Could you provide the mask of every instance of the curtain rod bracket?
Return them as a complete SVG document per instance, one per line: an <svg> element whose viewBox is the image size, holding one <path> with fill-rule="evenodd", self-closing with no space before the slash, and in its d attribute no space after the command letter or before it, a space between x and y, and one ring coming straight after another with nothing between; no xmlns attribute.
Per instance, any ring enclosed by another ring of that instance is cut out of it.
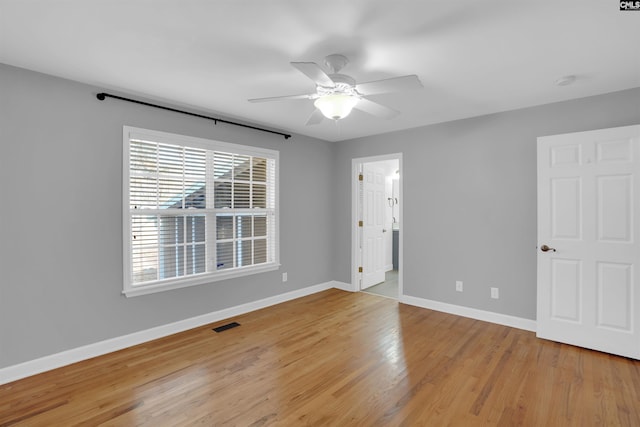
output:
<svg viewBox="0 0 640 427"><path fill-rule="evenodd" d="M138 104L161 109L210 120L214 121L214 125L216 125L220 122L246 128L283 136L285 140L291 138L291 135L280 132L258 127L221 119L181 110L150 103L129 98L119 96L103 92L96 94L97 100L103 101L108 97L120 100Z"/></svg>

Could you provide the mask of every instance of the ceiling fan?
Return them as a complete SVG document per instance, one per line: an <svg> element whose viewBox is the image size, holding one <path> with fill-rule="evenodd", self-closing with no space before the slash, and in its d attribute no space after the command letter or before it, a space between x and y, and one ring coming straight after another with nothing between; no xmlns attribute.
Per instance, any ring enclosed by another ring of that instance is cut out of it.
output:
<svg viewBox="0 0 640 427"><path fill-rule="evenodd" d="M367 96L413 89L418 89L423 87L416 74L368 82L357 84L354 78L344 74L339 74L340 70L348 64L348 60L344 55L333 54L326 57L324 62L329 71L329 75L314 62L291 62L292 65L316 83L316 93L249 99L248 102L263 102L302 99L314 100L315 110L307 121L306 125L312 125L320 123L324 117L334 120L340 120L349 115L353 108L363 111L374 116L386 119L390 119L398 115L398 111L366 98Z"/></svg>

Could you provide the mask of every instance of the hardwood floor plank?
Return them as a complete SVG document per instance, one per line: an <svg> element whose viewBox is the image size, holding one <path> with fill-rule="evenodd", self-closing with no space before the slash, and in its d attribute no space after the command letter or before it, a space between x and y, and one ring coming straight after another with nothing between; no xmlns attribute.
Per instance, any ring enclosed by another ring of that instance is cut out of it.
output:
<svg viewBox="0 0 640 427"><path fill-rule="evenodd" d="M0 386L0 426L166 426L203 426L226 425L249 426L459 426L463 425L532 426L640 425L640 362L539 339L530 332L405 305L374 295L330 290L229 319L242 325L217 334L210 329L229 322L219 322Z"/></svg>

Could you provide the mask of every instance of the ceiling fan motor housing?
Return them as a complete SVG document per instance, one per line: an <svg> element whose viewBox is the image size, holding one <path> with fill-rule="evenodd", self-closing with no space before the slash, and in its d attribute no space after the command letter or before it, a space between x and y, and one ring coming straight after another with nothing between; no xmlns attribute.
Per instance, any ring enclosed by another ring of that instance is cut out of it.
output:
<svg viewBox="0 0 640 427"><path fill-rule="evenodd" d="M347 75L341 74L330 74L329 76L334 83L335 83L335 87L327 87L318 85L317 88L318 95L322 96L330 94L342 94L354 96L359 96L355 88L356 81L351 77Z"/></svg>

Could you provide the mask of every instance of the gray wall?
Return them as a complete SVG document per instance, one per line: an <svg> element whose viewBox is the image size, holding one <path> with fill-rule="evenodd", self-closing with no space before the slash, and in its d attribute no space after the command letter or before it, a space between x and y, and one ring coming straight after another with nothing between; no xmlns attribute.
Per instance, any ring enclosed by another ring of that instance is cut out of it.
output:
<svg viewBox="0 0 640 427"><path fill-rule="evenodd" d="M350 232L351 188L350 181L351 159L398 152L403 152L404 215L404 294L412 296L531 319L536 317L536 138L540 136L635 124L640 123L640 88L615 93L451 122L338 143L333 154L335 172L335 195L336 241L333 262L336 280L350 282ZM500 300L491 300L489 287L499 287ZM464 281L464 293L455 292L455 280Z"/></svg>
<svg viewBox="0 0 640 427"><path fill-rule="evenodd" d="M536 136L640 123L640 89L480 117L333 144L297 135L286 142L283 138L159 110L112 100L96 101L97 88L0 64L0 353L0 368L66 350L331 280L350 282L351 215L350 172L352 158L399 152L404 152L404 294L528 318L535 319L536 173ZM122 297L122 125L133 126L280 150L281 270L273 272L134 298ZM488 287L500 287L501 300L490 300ZM454 280L464 280L465 293L455 293ZM282 284L280 273L288 271L289 281Z"/></svg>
<svg viewBox="0 0 640 427"><path fill-rule="evenodd" d="M69 349L332 280L331 255L334 246L331 234L325 231L331 226L332 144L296 135L287 141L277 136L222 124L215 126L210 121L113 100L99 101L94 97L101 89L0 64L0 326L0 368ZM281 270L189 288L130 298L122 296L122 125L127 125L280 150ZM288 283L282 283L280 274L288 271Z"/></svg>

